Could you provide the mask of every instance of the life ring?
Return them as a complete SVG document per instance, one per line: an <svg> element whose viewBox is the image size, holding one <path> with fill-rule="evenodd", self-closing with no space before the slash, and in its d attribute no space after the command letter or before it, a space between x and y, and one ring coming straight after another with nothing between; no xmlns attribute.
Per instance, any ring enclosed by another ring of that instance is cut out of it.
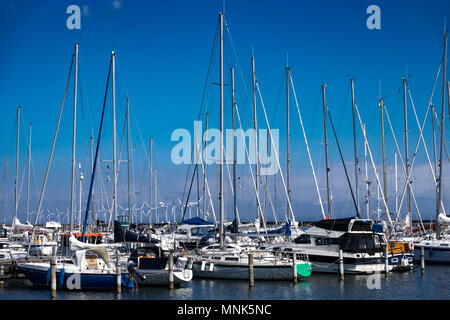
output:
<svg viewBox="0 0 450 320"><path fill-rule="evenodd" d="M413 242L409 242L408 245L408 247L411 252L414 251L414 243Z"/></svg>

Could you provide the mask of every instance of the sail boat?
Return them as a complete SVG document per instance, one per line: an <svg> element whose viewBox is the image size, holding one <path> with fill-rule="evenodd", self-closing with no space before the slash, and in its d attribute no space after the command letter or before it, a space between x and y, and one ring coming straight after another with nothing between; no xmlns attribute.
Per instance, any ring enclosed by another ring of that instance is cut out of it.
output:
<svg viewBox="0 0 450 320"><path fill-rule="evenodd" d="M304 255L294 263L293 259L286 255L280 255L264 250L257 250L256 247L248 246L244 248L232 243L224 243L224 208L223 185L223 89L223 32L224 14L219 12L220 38L220 128L221 133L220 146L220 211L219 234L219 240L217 244L210 245L189 256L193 261L192 269L194 277L200 278L219 279L249 279L249 253L254 254L253 267L255 280L292 280L294 272L301 278L305 278L309 276L311 272L311 266ZM260 210L258 194L258 188L256 185L257 201L257 211L259 219ZM255 107L255 95L254 97L254 112L255 126L256 128ZM252 56L252 70L254 70L254 61ZM255 87L255 76L253 71L253 83Z"/></svg>
<svg viewBox="0 0 450 320"><path fill-rule="evenodd" d="M83 231L81 241L76 240L72 233L70 239L72 245L73 253L72 257L59 257L56 261L56 268L57 284L60 288L72 290L95 289L114 289L117 285L117 277L120 276L122 283L125 287L132 287L133 283L127 272L117 275L118 271L111 259L107 249L117 248L117 244L103 245L88 244L84 242L93 184L98 156L98 151L103 124L109 82L112 68L112 77L114 80L114 72L115 52L113 51L111 56L106 87L105 97L103 105L95 158L95 164L92 173L88 202L86 209ZM36 263L28 262L18 264L18 268L25 276L30 281L35 285L42 286L50 286L50 262L40 262ZM44 187L48 175L48 171L60 122L62 107L59 118L46 175L44 181ZM78 42L75 46L75 69L77 74L78 64ZM66 93L70 77L70 72L72 69L73 57L66 87ZM39 210L42 200L42 193L39 204Z"/></svg>
<svg viewBox="0 0 450 320"><path fill-rule="evenodd" d="M436 233L423 240L416 242L414 248L416 254L420 256L423 247L425 262L429 263L450 264L450 240L449 235L443 232L442 227L450 225L450 219L445 214L441 212L442 204L441 206L443 191L442 193L443 167L443 158L445 110L445 93L447 88L447 94L450 95L449 88L449 83L446 83L447 44L448 38L448 32L445 32L444 41L443 72L441 118L440 135L441 133L439 166L439 170L437 190L436 213Z"/></svg>

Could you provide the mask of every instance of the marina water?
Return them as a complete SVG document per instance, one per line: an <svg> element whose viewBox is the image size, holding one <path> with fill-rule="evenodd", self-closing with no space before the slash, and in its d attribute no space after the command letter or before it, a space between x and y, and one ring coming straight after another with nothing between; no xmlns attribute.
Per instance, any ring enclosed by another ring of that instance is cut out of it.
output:
<svg viewBox="0 0 450 320"><path fill-rule="evenodd" d="M56 299L61 300L209 300L366 300L446 300L450 299L450 279L447 275L448 266L443 265L427 265L423 276L418 268L411 272L390 273L387 279L384 274L379 274L378 283L369 275L348 275L341 282L336 274L312 274L307 280L301 281L296 284L288 281L255 281L255 288L249 289L248 281L228 280L206 280L196 279L170 291L168 287L141 287L136 290L123 290L119 296L113 291L86 291L82 292L68 291L58 291ZM26 279L11 279L5 281L4 287L0 287L0 300L50 300L50 290L34 287Z"/></svg>

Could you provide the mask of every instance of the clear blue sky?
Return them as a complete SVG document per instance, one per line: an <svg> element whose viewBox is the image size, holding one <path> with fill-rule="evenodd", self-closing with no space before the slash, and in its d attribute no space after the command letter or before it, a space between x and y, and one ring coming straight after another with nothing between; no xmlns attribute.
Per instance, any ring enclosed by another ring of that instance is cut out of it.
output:
<svg viewBox="0 0 450 320"><path fill-rule="evenodd" d="M80 89L78 103L77 155L83 160L89 156L89 135L97 133L110 54L115 49L117 53L117 136L120 144L125 111L125 96L129 94L133 117L132 122L133 156L135 160L133 188L142 193L133 200L138 203L147 200L148 176L145 151L150 137L155 139L155 161L161 200L176 201L182 194L187 166L174 166L170 160L170 152L175 143L169 140L175 128L186 128L192 131L193 121L197 119L219 12L223 9L223 1L133 1L129 0L81 1L31 1L5 0L0 3L0 91L1 101L0 152L2 168L4 155L8 154L8 216L12 215L15 142L14 120L17 104L22 106L22 122L20 156L20 177L24 173L29 123L33 122L33 161L36 177L32 179L32 211L37 207L37 195L41 186L75 42L80 42ZM350 165L353 157L352 148L351 103L349 93L349 79L355 77L356 97L376 160L381 162L378 103L380 84L402 152L404 147L401 78L407 75L420 123L423 119L443 50L443 28L445 16L450 21L450 1L302 1L272 0L244 1L228 0L225 17L237 55L236 60L227 32L225 36L225 68L238 63L237 96L245 126L250 126L251 104L244 94L244 86L250 87L250 57L254 51L257 76L271 121L271 128L280 128L281 162L285 161L285 121L284 70L288 57L308 136L321 186L322 198L325 199L323 140L320 85L328 82L327 99L347 161ZM72 84L67 98L44 207L64 209L70 206L70 161L62 160L71 157L73 90ZM320 218L302 137L292 96L292 168L296 217L308 219ZM354 215L333 137L329 131L336 216ZM432 183L422 146L416 163L425 165L417 174L427 187L416 191L433 207ZM206 98L212 126L218 127L218 86L209 84ZM66 26L66 8L72 4L79 5L82 11L81 30L68 30ZM252 218L255 210L251 184L242 184L246 194L240 196L242 216ZM381 30L368 30L366 8L373 3L381 7ZM111 114L108 108L101 158L111 158ZM411 157L419 134L411 109L409 115ZM388 166L394 163L394 142L386 126ZM218 52L216 52L209 82L218 82ZM126 186L126 166L122 163L119 183L123 191ZM23 217L25 208L25 186L24 182L19 207L19 217ZM440 109L441 81L432 102ZM281 212L286 201L278 184L278 203ZM358 154L363 155L363 140L358 132ZM217 185L217 168L212 168L210 180ZM426 136L429 151L432 152L430 124ZM240 175L248 177L246 166L239 169ZM125 204L127 198L122 191L120 203ZM263 115L259 109L258 116L264 128ZM226 126L230 128L230 117L227 113ZM224 81L230 81L227 72Z"/></svg>

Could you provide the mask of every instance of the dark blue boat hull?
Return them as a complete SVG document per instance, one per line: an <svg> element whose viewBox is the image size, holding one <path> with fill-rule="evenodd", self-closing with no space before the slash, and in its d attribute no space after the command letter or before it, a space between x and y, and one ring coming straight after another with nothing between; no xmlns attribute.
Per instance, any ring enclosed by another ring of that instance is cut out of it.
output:
<svg viewBox="0 0 450 320"><path fill-rule="evenodd" d="M103 290L108 289L116 289L117 285L116 281L117 281L115 274L80 274L79 286L76 285L78 281L74 281L74 277L70 278L74 273L68 273L57 271L56 274L56 278L57 288L65 290L92 290L99 289ZM26 268L18 268L33 285L40 286L50 287L50 275L49 271L33 270ZM130 283L128 279L127 275L122 275L122 285L128 287Z"/></svg>

